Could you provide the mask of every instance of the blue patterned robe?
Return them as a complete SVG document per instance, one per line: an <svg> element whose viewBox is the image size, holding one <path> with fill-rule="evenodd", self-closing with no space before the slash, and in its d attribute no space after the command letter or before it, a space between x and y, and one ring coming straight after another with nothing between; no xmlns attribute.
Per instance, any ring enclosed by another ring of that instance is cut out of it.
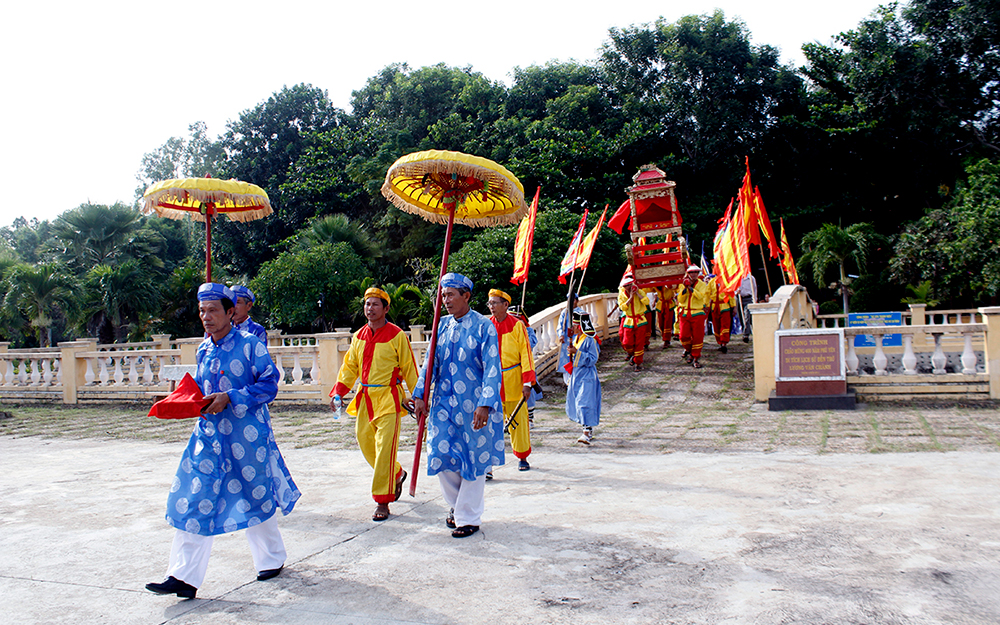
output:
<svg viewBox="0 0 1000 625"><path fill-rule="evenodd" d="M232 324L234 328L251 334L259 338L267 346L267 338L266 329L261 325L255 322L248 316L242 323L236 324Z"/></svg>
<svg viewBox="0 0 1000 625"><path fill-rule="evenodd" d="M503 410L500 396L501 378L498 337L493 322L473 309L459 319L449 315L440 319L433 374L433 388L427 423L428 438L427 453L428 475L434 475L442 471L454 471L460 473L463 479L471 481L484 474L492 467L504 464ZM473 430L473 412L481 405L491 410L487 424L479 430ZM413 397L423 399L427 363L425 358Z"/></svg>
<svg viewBox="0 0 1000 625"><path fill-rule="evenodd" d="M574 358L573 370L567 390L566 401L566 411L569 418L584 426L594 427L599 424L601 405L601 388L596 365L600 352L600 347L595 338L583 335L573 341L578 350Z"/></svg>
<svg viewBox="0 0 1000 625"><path fill-rule="evenodd" d="M196 381L204 394L227 392L231 403L216 415L206 414L199 418L183 455L168 497L166 519L174 527L191 533L209 536L240 530L267 521L279 508L287 515L301 495L287 469L274 440L267 404L276 397L279 375L263 343L253 335L233 329L217 345L210 336L198 348Z"/></svg>

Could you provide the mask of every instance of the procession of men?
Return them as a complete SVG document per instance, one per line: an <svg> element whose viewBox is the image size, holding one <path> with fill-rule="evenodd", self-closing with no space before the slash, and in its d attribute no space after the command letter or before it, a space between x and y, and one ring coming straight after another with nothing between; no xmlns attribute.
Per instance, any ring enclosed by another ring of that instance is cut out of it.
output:
<svg viewBox="0 0 1000 625"><path fill-rule="evenodd" d="M392 298L380 287L367 288L359 303L367 323L353 335L331 394L330 409L354 416L357 445L372 470L371 495L376 504L371 520L381 523L390 517L390 504L399 500L408 474L398 459L402 416L409 412L427 423L427 475L437 477L448 512L443 521L455 539L478 533L486 507L486 482L493 478L493 468L505 465L505 433L521 471L530 470L531 432L528 405L539 389L526 315L508 313L513 298L498 288L488 290L489 318L472 309L473 281L459 273L447 273L438 285L446 313L437 327L436 350L418 367L407 333L387 319ZM193 386L196 403L192 409L189 395L173 395L158 404L160 412L181 411L200 415L169 492L166 518L176 529L165 582L146 584L149 591L193 599L205 578L213 536L245 529L260 582L280 575L286 556L275 513L289 514L300 494L275 443L267 407L277 394L279 372L268 352L265 329L248 317L256 297L246 286L205 283L196 294L206 337L198 350ZM641 371L650 336L658 324L665 350L677 333L686 362L699 369L707 320L711 320L720 351L726 352L735 297L720 291L712 276L703 277L698 265L690 265L677 287L640 288L629 265L619 287L620 341L632 371ZM560 367L566 387L566 416L583 428L577 443L590 447L601 415L601 386L596 366L602 350L592 321L572 291L559 321Z"/></svg>

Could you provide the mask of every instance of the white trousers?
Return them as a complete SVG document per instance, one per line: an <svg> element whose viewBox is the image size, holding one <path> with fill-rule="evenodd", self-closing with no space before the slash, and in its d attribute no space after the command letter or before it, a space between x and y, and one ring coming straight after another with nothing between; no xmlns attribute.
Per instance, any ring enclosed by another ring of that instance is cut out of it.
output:
<svg viewBox="0 0 1000 625"><path fill-rule="evenodd" d="M467 525L480 526L485 506L485 475L479 475L475 481L464 480L459 472L447 471L442 471L438 474L443 496L449 507L454 509L455 526L460 527Z"/></svg>
<svg viewBox="0 0 1000 625"><path fill-rule="evenodd" d="M202 585L206 573L214 537L195 534L177 529L173 540L167 574L196 588ZM286 552L278 526L276 513L267 521L246 529L246 535L256 570L260 571L279 568L283 565L286 559Z"/></svg>

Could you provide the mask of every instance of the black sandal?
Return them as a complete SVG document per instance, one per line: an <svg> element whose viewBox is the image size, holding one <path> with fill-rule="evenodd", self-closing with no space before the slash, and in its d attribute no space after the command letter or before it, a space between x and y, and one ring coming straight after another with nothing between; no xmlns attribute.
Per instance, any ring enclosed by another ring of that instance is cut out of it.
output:
<svg viewBox="0 0 1000 625"><path fill-rule="evenodd" d="M401 478L397 481L396 486L395 497L394 501L398 501L402 495L403 485L407 477L407 472L403 469Z"/></svg>
<svg viewBox="0 0 1000 625"><path fill-rule="evenodd" d="M456 538L461 538L470 536L475 533L479 531L479 526L469 525L465 525L452 530L452 536Z"/></svg>
<svg viewBox="0 0 1000 625"><path fill-rule="evenodd" d="M451 509L448 515L447 515L445 523L447 527L454 529L457 527L454 518L454 509Z"/></svg>

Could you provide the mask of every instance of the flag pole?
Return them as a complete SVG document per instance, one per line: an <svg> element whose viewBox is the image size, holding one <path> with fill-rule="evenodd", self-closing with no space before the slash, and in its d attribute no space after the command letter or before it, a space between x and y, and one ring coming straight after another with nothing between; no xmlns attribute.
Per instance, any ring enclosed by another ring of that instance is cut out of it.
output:
<svg viewBox="0 0 1000 625"><path fill-rule="evenodd" d="M763 244L758 245L762 258L763 268L765 272L765 276L768 288L769 296L773 295L769 274L766 267L766 261L765 257L763 253Z"/></svg>

